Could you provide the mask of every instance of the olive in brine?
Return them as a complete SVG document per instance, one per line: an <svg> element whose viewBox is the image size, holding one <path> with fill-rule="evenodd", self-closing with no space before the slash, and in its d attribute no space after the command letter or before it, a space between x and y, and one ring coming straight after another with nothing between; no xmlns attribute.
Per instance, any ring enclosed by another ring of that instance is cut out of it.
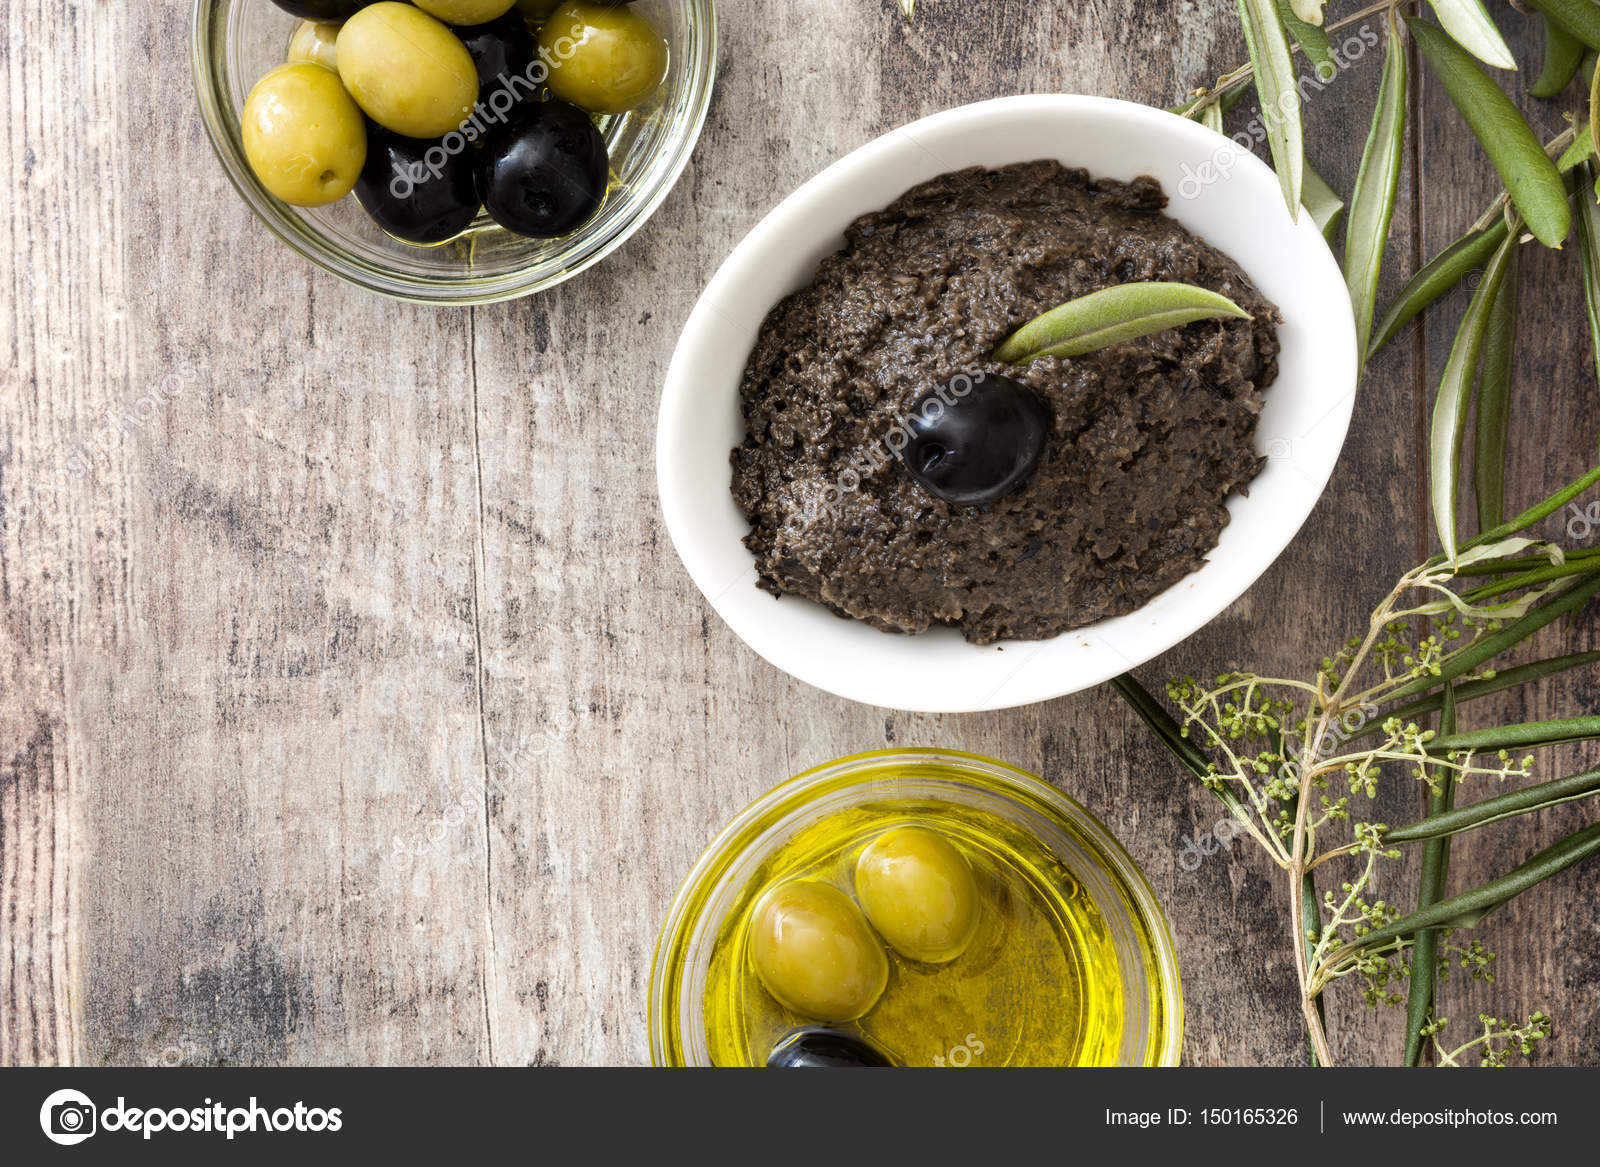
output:
<svg viewBox="0 0 1600 1167"><path fill-rule="evenodd" d="M516 83L516 78L531 82L530 75L537 55L534 37L519 13L512 12L481 24L459 28L455 31L474 62L479 80L480 94L485 103L494 106L493 89L504 88L515 97L522 96L527 87Z"/></svg>
<svg viewBox="0 0 1600 1167"><path fill-rule="evenodd" d="M376 127L369 130L367 160L355 188L356 199L385 232L409 242L424 244L442 243L466 229L475 218L479 205L473 175L473 160L468 153L448 151L438 139L419 141Z"/></svg>
<svg viewBox="0 0 1600 1167"><path fill-rule="evenodd" d="M316 22L338 22L346 19L362 8L376 2L376 0L273 0L276 6L303 19Z"/></svg>
<svg viewBox="0 0 1600 1167"><path fill-rule="evenodd" d="M851 1033L818 1027L808 1027L787 1034L774 1048L766 1062L767 1068L883 1068L892 1066L892 1062L874 1045Z"/></svg>
<svg viewBox="0 0 1600 1167"><path fill-rule="evenodd" d="M777 885L764 894L752 914L750 949L755 971L768 992L781 1004L800 1016L822 1021L843 1022L858 1019L871 1009L887 986L888 964L884 950L854 902L835 886L814 881L796 880Z"/></svg>
<svg viewBox="0 0 1600 1167"><path fill-rule="evenodd" d="M944 836L921 827L908 826L889 830L866 848L857 863L856 893L868 920L888 945L907 959L939 964L955 959L968 947L979 925L981 913L979 890L968 861Z"/></svg>
<svg viewBox="0 0 1600 1167"><path fill-rule="evenodd" d="M477 72L465 47L447 26L412 5L385 0L363 9L343 24L337 42L338 72L347 90L367 116L387 129L409 137L432 138L451 132L470 116L478 95Z"/></svg>
<svg viewBox="0 0 1600 1167"><path fill-rule="evenodd" d="M256 176L275 197L294 205L312 207L335 202L351 190L362 170L366 154L366 128L361 114L334 73L315 64L295 63L278 66L262 77L248 95L242 114L241 135L245 156Z"/></svg>
<svg viewBox="0 0 1600 1167"><path fill-rule="evenodd" d="M337 72L336 42L340 26L334 23L308 21L301 21L291 39L287 57L288 62L316 64Z"/></svg>
<svg viewBox="0 0 1600 1167"><path fill-rule="evenodd" d="M524 102L504 124L493 127L485 137L477 164L478 194L492 219L509 230L532 237L554 237L570 233L590 218L603 202L609 175L609 164L604 139L585 113L564 101Z"/></svg>
<svg viewBox="0 0 1600 1167"><path fill-rule="evenodd" d="M551 92L592 112L616 114L632 109L649 97L664 79L668 66L668 47L664 38L647 20L628 7L611 8L575 0L553 11L540 30L539 46L551 67L548 83Z"/></svg>
<svg viewBox="0 0 1600 1167"><path fill-rule="evenodd" d="M515 0L413 0L417 7L440 20L452 25L474 25L493 20L503 15L514 6Z"/></svg>

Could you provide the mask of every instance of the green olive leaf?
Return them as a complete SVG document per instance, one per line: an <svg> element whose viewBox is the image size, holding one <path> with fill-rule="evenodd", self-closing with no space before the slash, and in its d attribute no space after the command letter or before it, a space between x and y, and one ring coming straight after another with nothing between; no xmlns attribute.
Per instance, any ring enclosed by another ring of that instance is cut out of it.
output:
<svg viewBox="0 0 1600 1167"><path fill-rule="evenodd" d="M905 20L908 24L914 20L915 0L899 0L899 6Z"/></svg>
<svg viewBox="0 0 1600 1167"><path fill-rule="evenodd" d="M1315 67L1318 77L1324 81L1331 80L1340 67L1334 57L1328 35L1321 26L1321 4L1308 5L1317 9L1319 19L1315 22L1304 19L1296 12L1293 0L1277 0L1287 35L1298 44Z"/></svg>
<svg viewBox="0 0 1600 1167"><path fill-rule="evenodd" d="M1600 8L1591 0L1528 0L1529 6L1539 11L1551 23L1558 25L1572 37L1591 48L1600 49Z"/></svg>
<svg viewBox="0 0 1600 1167"><path fill-rule="evenodd" d="M1419 48L1499 173L1512 201L1534 235L1547 246L1557 249L1570 231L1571 215L1564 186L1553 162L1521 113L1466 52L1431 24L1412 18L1406 19Z"/></svg>
<svg viewBox="0 0 1600 1167"><path fill-rule="evenodd" d="M1344 270L1355 316L1359 354L1367 353L1383 253L1388 239L1402 162L1407 91L1406 47L1391 14L1385 64L1372 123L1355 184L1347 221Z"/></svg>
<svg viewBox="0 0 1600 1167"><path fill-rule="evenodd" d="M1303 170L1302 204L1322 233L1325 239L1331 243L1340 218L1345 208L1345 203L1327 182L1308 165Z"/></svg>
<svg viewBox="0 0 1600 1167"><path fill-rule="evenodd" d="M1445 365L1435 403L1430 444L1430 493L1435 521L1446 560L1454 560L1458 550L1456 516L1462 442L1471 391L1485 343L1491 309L1510 262L1510 254L1517 244L1516 234L1509 232L1494 254L1462 320Z"/></svg>
<svg viewBox="0 0 1600 1167"><path fill-rule="evenodd" d="M1303 132L1299 94L1290 47L1280 12L1274 0L1236 0L1250 57L1271 154L1291 217L1298 220L1303 178Z"/></svg>
<svg viewBox="0 0 1600 1167"><path fill-rule="evenodd" d="M1441 24L1453 40L1484 62L1497 68L1515 70L1517 66L1514 58L1499 31L1479 0L1430 0L1431 5Z"/></svg>
<svg viewBox="0 0 1600 1167"><path fill-rule="evenodd" d="M1558 172L1565 174L1587 159L1596 157L1596 150L1594 138L1589 127L1585 124L1578 127L1573 141L1561 155L1557 161Z"/></svg>
<svg viewBox="0 0 1600 1167"><path fill-rule="evenodd" d="M995 359L1010 364L1023 364L1043 356L1068 357L1087 353L1117 343L1200 320L1224 317L1251 319L1250 315L1227 297L1200 287L1181 283L1141 282L1114 286L1071 300L1041 315L1011 334L995 349Z"/></svg>
<svg viewBox="0 0 1600 1167"><path fill-rule="evenodd" d="M1543 61L1540 73L1527 90L1533 97L1553 98L1565 90L1577 74L1585 49L1583 43L1547 14L1542 17L1545 36Z"/></svg>
<svg viewBox="0 0 1600 1167"><path fill-rule="evenodd" d="M1587 317L1591 336L1591 347L1595 361L1597 382L1600 383L1600 206L1590 192L1597 186L1600 169L1592 159L1582 163L1578 172L1580 180L1575 198L1578 208L1576 219L1578 246Z"/></svg>
<svg viewBox="0 0 1600 1167"><path fill-rule="evenodd" d="M1407 282L1376 328L1367 354L1368 358L1391 340L1407 323L1471 272L1482 266L1503 242L1508 231L1503 215L1486 229L1470 231L1452 243L1435 256Z"/></svg>
<svg viewBox="0 0 1600 1167"><path fill-rule="evenodd" d="M1201 112L1201 123L1219 134L1224 133L1224 112L1220 101L1206 104Z"/></svg>
<svg viewBox="0 0 1600 1167"><path fill-rule="evenodd" d="M1482 356L1474 434L1475 447L1474 472L1479 530L1498 527L1504 520L1504 486L1507 461L1507 441L1520 291L1518 249L1511 248L1503 281L1492 302Z"/></svg>

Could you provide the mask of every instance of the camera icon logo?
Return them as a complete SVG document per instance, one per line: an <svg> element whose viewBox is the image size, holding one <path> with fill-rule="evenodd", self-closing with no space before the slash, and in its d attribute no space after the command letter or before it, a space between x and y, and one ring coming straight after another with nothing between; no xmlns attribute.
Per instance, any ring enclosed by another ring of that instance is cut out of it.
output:
<svg viewBox="0 0 1600 1167"><path fill-rule="evenodd" d="M40 1108L40 1125L46 1137L59 1145L75 1145L94 1135L97 1128L97 1110L92 1101L80 1091L64 1089L51 1093Z"/></svg>

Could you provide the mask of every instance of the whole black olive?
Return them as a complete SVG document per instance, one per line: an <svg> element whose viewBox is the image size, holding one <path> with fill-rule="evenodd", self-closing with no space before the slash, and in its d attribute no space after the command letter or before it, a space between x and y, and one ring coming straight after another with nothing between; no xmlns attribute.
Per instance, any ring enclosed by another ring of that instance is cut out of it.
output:
<svg viewBox="0 0 1600 1167"><path fill-rule="evenodd" d="M912 436L900 455L913 479L931 494L954 505L969 506L990 503L1012 491L1030 475L1042 453L1052 424L1050 410L1030 388L1014 380L993 373L955 377L946 385L920 396L905 421Z"/></svg>
<svg viewBox="0 0 1600 1167"><path fill-rule="evenodd" d="M815 1027L799 1029L785 1036L772 1051L766 1063L767 1068L884 1068L893 1064L881 1051L864 1039L843 1031Z"/></svg>
<svg viewBox="0 0 1600 1167"><path fill-rule="evenodd" d="M478 25L458 27L453 30L465 46L475 65L480 83L480 102L487 102L490 93L497 88L505 88L519 99L523 94L524 86L512 83L512 79L519 76L531 84L529 76L537 56L536 42L520 12L513 9L497 18Z"/></svg>
<svg viewBox="0 0 1600 1167"><path fill-rule="evenodd" d="M379 0L273 0L276 6L296 16L309 20L321 22L336 22L345 20L356 12Z"/></svg>
<svg viewBox="0 0 1600 1167"><path fill-rule="evenodd" d="M480 203L474 183L472 152L461 148L459 133L447 136L459 147L453 153L440 139L424 140L405 137L369 122L366 161L353 190L361 205L380 227L392 235L414 243L440 243L464 231L476 216Z"/></svg>
<svg viewBox="0 0 1600 1167"><path fill-rule="evenodd" d="M603 137L585 112L569 103L555 99L544 102L524 102L507 121L490 129L477 162L476 173L479 197L493 219L508 230L532 237L555 237L574 231L595 213L605 197L610 165Z"/></svg>

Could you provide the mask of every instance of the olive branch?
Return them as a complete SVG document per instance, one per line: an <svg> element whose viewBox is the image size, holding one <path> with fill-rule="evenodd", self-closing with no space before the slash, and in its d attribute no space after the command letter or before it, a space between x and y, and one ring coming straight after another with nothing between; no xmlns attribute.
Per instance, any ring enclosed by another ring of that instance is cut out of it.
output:
<svg viewBox="0 0 1600 1167"><path fill-rule="evenodd" d="M1600 551L1570 551L1524 534L1600 482L1600 466L1511 520L1503 520L1508 407L1513 388L1520 245L1532 240L1557 248L1576 230L1584 298L1600 376L1600 204L1595 200L1600 9L1589 0L1527 0L1545 21L1545 59L1530 94L1559 98L1583 72L1585 93L1563 133L1544 143L1484 67L1515 68L1515 61L1479 0L1428 0L1438 25L1421 18L1421 3L1389 0L1327 24L1319 0L1237 0L1251 62L1194 91L1172 111L1222 130L1225 116L1252 85L1260 98L1273 162L1292 213L1306 208L1331 240L1346 203L1305 163L1294 55L1303 53L1324 80L1339 64L1327 34L1382 13L1386 27L1385 60L1369 134L1345 220L1344 263L1364 362L1468 273L1483 270L1459 326L1436 393L1430 446L1430 498L1441 551L1403 575L1373 612L1366 630L1322 661L1310 681L1225 672L1208 683L1182 677L1165 687L1175 715L1128 674L1111 684L1195 778L1219 797L1285 876L1300 1000L1314 1065L1334 1064L1323 1016L1323 993L1340 980L1358 981L1367 1004L1406 1007L1405 1061L1501 1066L1551 1036L1551 1019L1539 1010L1520 1023L1480 1015L1478 1033L1453 1048L1441 1036L1450 1021L1437 1013L1436 988L1453 967L1492 982L1494 954L1457 936L1521 893L1600 852L1600 821L1553 843L1519 866L1462 892L1449 892L1449 843L1455 835L1600 793L1600 767L1456 805L1457 793L1533 777L1537 750L1600 738L1600 717L1589 715L1463 731L1459 724L1462 705L1600 661L1600 652L1578 652L1503 668L1504 656L1559 620L1573 621L1600 589ZM1396 196L1405 126L1409 37L1502 178L1504 190L1465 233L1422 266L1375 324L1376 294ZM1399 774L1426 786L1428 815L1401 826L1355 818L1352 800L1372 800L1385 777ZM1422 875L1416 906L1409 911L1374 896L1385 867L1420 846ZM1463 532L1459 501L1469 429L1478 534ZM1338 888L1318 892L1318 879L1338 864Z"/></svg>

